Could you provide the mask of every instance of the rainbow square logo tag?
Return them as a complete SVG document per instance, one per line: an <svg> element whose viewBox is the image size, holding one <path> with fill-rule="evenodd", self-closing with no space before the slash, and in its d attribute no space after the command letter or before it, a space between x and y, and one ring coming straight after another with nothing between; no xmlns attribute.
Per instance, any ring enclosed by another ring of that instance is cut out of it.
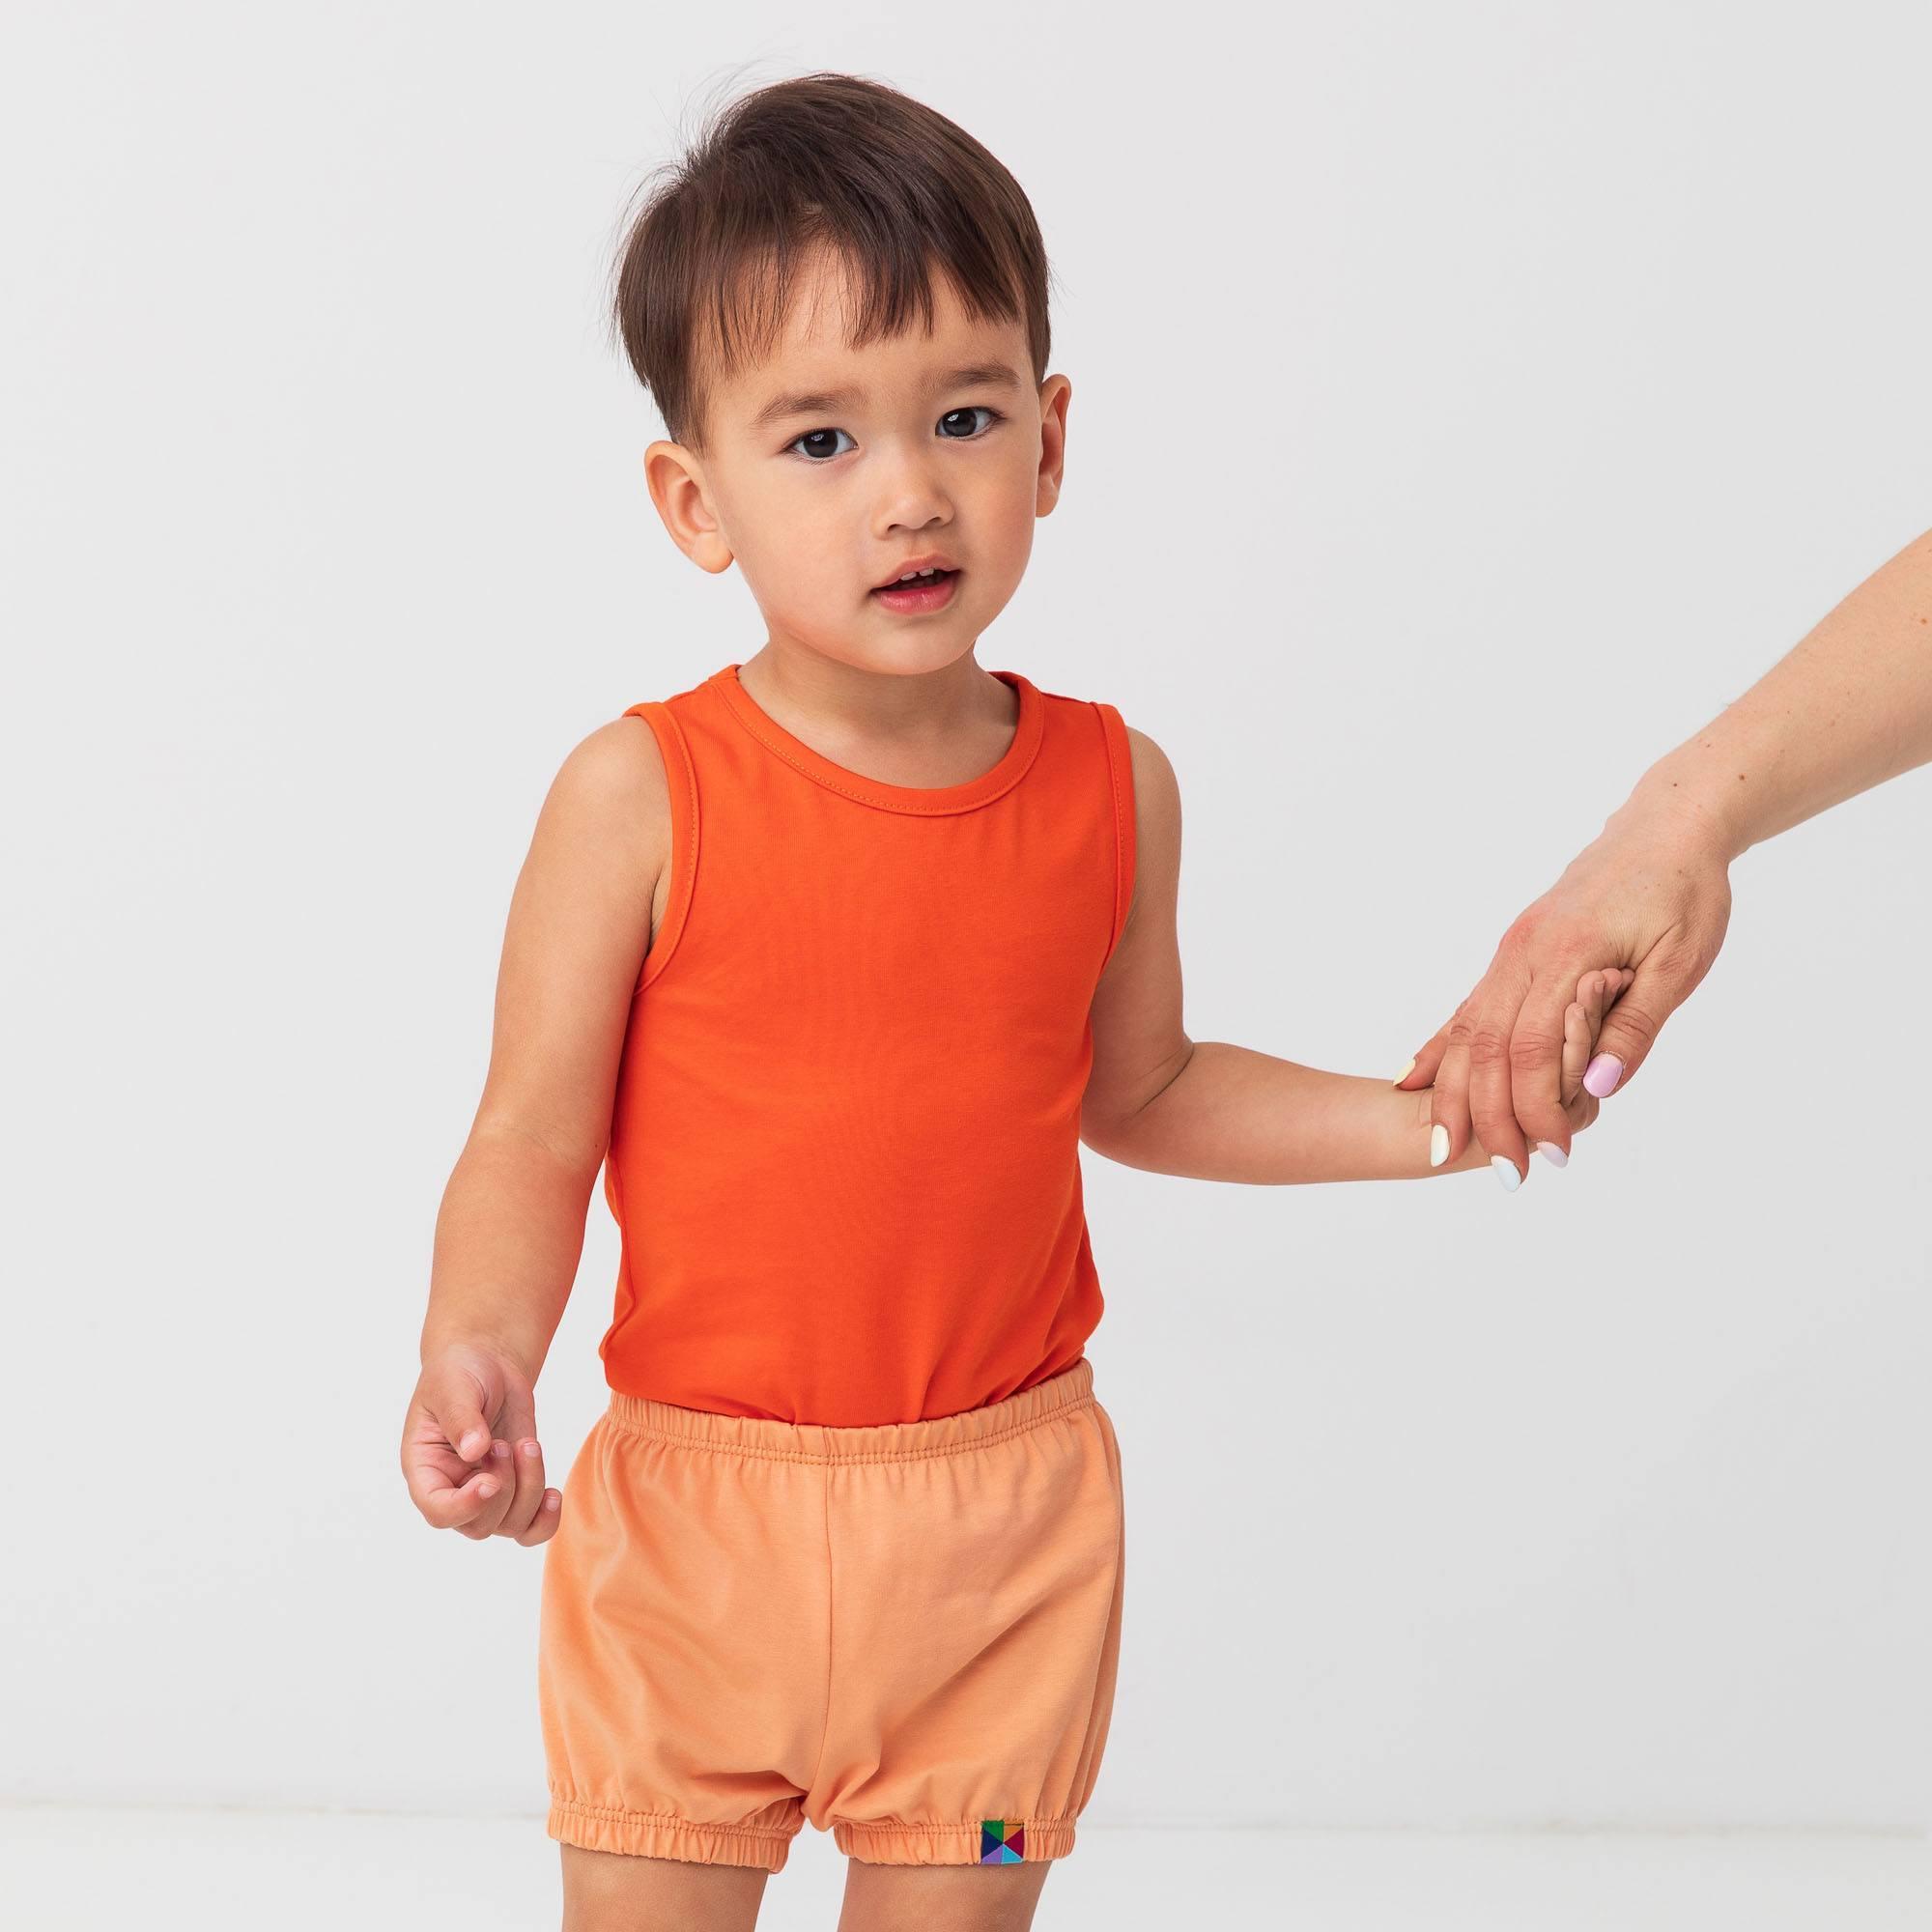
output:
<svg viewBox="0 0 1932 1932"><path fill-rule="evenodd" d="M1007 1863L1024 1861L1024 1841L1023 1827L1020 1822L995 1819L981 1821L980 1854L979 1863Z"/></svg>

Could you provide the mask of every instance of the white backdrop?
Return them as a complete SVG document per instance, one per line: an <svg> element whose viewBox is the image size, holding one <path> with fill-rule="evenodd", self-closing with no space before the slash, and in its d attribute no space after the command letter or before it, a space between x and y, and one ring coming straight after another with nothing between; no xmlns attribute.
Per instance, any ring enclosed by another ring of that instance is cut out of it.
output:
<svg viewBox="0 0 1932 1932"><path fill-rule="evenodd" d="M600 298L625 199L711 98L822 66L891 80L959 119L1013 168L1039 214L1058 279L1052 366L1073 380L1065 495L980 662L1118 705L1165 747L1182 781L1188 1031L1390 1078L1483 973L1495 943L1661 753L1702 724L1932 518L1922 8L1201 7L1129 36L1084 8L944 11L577 8L196 5L15 10L0 114L5 219L6 1067L10 1546L0 1642L0 1776L12 1797L541 1811L534 1663L540 1553L427 1529L396 1469L438 1199L479 1093L507 896L548 779L575 741L635 700L678 692L763 640L749 593L685 563L651 511L639 458L659 420L601 334ZM1129 1580L1120 1701L1093 1822L1923 1828L1932 1816L1926 1537L1929 1186L1920 998L1932 937L1932 773L1918 770L1745 855L1720 961L1561 1174L1539 1160L1514 1198L1484 1173L1378 1185L1264 1189L1145 1176L1084 1155L1107 1315L1089 1350L1124 1448ZM578 1289L538 1393L553 1483L597 1413L616 1242L598 1200Z"/></svg>

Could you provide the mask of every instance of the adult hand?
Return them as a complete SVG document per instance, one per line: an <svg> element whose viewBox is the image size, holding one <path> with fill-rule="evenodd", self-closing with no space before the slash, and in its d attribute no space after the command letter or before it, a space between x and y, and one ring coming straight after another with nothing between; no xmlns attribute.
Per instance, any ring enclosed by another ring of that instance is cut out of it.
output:
<svg viewBox="0 0 1932 1932"><path fill-rule="evenodd" d="M1631 967L1636 976L1605 1014L1585 1084L1600 1098L1630 1085L1666 1020L1701 981L1722 945L1732 906L1727 859L1699 819L1662 794L1639 788L1552 886L1511 923L1483 978L1395 1084L1406 1090L1434 1086L1433 1122L1448 1128L1447 1162L1461 1158L1473 1132L1486 1153L1506 1155L1524 1176L1531 1143L1555 1147L1557 1165L1568 1161L1572 1132L1559 1094L1564 1014L1581 975L1599 967Z"/></svg>

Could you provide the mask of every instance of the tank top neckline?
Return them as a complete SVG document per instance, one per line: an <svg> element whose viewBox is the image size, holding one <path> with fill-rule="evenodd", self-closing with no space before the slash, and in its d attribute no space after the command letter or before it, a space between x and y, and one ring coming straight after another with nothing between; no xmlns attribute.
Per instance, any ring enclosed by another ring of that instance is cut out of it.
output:
<svg viewBox="0 0 1932 1932"><path fill-rule="evenodd" d="M1040 745L1043 728L1043 696L1024 674L1009 669L988 672L1013 689L1020 704L1013 739L996 763L977 778L939 787L903 786L862 775L828 758L780 724L757 705L739 680L740 664L733 662L711 676L731 712L755 739L791 766L827 788L871 806L909 813L941 814L970 810L997 799L1017 784L1034 761Z"/></svg>

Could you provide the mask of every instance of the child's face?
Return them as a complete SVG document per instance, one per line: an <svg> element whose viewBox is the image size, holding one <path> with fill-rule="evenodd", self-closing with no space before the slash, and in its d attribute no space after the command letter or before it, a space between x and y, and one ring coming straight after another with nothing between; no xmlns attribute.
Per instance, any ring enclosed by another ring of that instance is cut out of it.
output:
<svg viewBox="0 0 1932 1932"><path fill-rule="evenodd" d="M1059 495L1069 383L1059 375L1035 387L1025 331L1016 324L974 323L943 274L934 274L932 333L916 317L908 332L853 350L846 344L847 309L837 263L824 253L800 280L782 338L768 360L711 386L706 456L670 442L653 442L644 459L654 500L674 541L705 570L723 571L736 558L777 645L793 644L859 668L899 673L937 669L967 654L1017 587L1030 554L1035 520L1049 513ZM935 553L960 572L942 610L915 614L895 612L870 592L916 557ZM1008 372L959 381L952 373L983 365ZM780 398L806 403L761 420L761 412Z"/></svg>

